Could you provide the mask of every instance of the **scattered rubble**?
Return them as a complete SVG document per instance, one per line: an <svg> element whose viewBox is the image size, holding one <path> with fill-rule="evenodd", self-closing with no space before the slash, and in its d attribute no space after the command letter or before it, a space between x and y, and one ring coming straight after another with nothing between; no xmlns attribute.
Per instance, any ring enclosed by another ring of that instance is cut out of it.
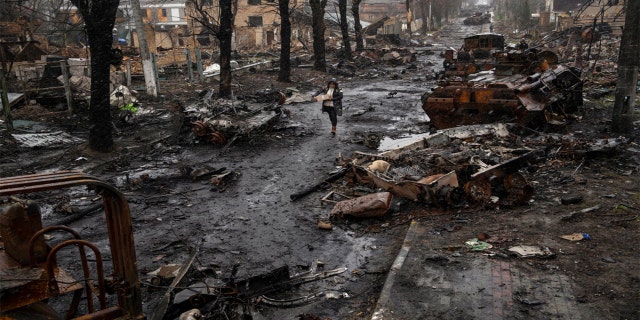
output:
<svg viewBox="0 0 640 320"><path fill-rule="evenodd" d="M340 159L345 168L351 168L350 178L361 184L376 187L408 200L423 202L435 207L454 208L469 205L500 205L509 207L524 204L533 196L533 189L518 171L534 160L535 151L522 146L502 147L499 153L491 151L497 146L464 143L466 139L493 141L503 144L509 140L511 134L506 125L477 125L440 131L399 148L378 154L355 153L352 159ZM332 215L367 215L365 201L358 198L339 202L334 208ZM373 216L382 214L387 210L373 210Z"/></svg>

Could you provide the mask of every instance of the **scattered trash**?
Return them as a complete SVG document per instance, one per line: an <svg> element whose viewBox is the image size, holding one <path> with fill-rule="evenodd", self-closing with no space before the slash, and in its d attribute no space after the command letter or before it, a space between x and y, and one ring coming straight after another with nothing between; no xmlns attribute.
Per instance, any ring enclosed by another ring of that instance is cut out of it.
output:
<svg viewBox="0 0 640 320"><path fill-rule="evenodd" d="M180 315L179 320L197 320L202 319L202 315L199 309L193 309L183 313Z"/></svg>
<svg viewBox="0 0 640 320"><path fill-rule="evenodd" d="M368 167L369 170L375 172L384 173L382 174L386 173L390 166L389 162L382 160L374 160Z"/></svg>
<svg viewBox="0 0 640 320"><path fill-rule="evenodd" d="M150 282L155 285L159 285L163 284L167 280L171 280L177 276L182 265L178 264L168 264L146 274L153 277L150 280Z"/></svg>
<svg viewBox="0 0 640 320"><path fill-rule="evenodd" d="M331 222L320 220L318 220L318 229L325 230L332 230L333 228Z"/></svg>
<svg viewBox="0 0 640 320"><path fill-rule="evenodd" d="M524 298L519 295L515 294L513 299L523 304L528 305L534 306L537 305L545 304L546 302L542 300L536 299L528 299Z"/></svg>
<svg viewBox="0 0 640 320"><path fill-rule="evenodd" d="M138 100L134 97L129 89L126 86L120 85L110 93L110 105L113 107L122 107L132 103L136 103Z"/></svg>
<svg viewBox="0 0 640 320"><path fill-rule="evenodd" d="M561 236L563 239L571 241L590 240L591 238L589 234L585 233L572 233L574 234L570 234Z"/></svg>
<svg viewBox="0 0 640 320"><path fill-rule="evenodd" d="M330 216L336 216L341 217L345 216L362 217L379 217L384 215L388 212L392 198L392 194L389 192L382 192L380 193L371 194L348 200L342 201L336 204L330 213Z"/></svg>
<svg viewBox="0 0 640 320"><path fill-rule="evenodd" d="M573 195L572 196L568 196L561 198L561 203L564 205L574 204L581 203L583 200L583 196Z"/></svg>
<svg viewBox="0 0 640 320"><path fill-rule="evenodd" d="M607 257L603 257L602 260L603 262L610 263L616 263L617 261L611 257L609 256Z"/></svg>
<svg viewBox="0 0 640 320"><path fill-rule="evenodd" d="M211 176L210 180L209 181L211 184L215 186L219 186L224 184L234 179L236 176L235 172L231 171Z"/></svg>
<svg viewBox="0 0 640 320"><path fill-rule="evenodd" d="M471 250L472 251L481 251L493 248L494 247L490 244L486 242L481 241L476 238L474 239L470 239L465 242L465 246Z"/></svg>
<svg viewBox="0 0 640 320"><path fill-rule="evenodd" d="M220 72L220 65L216 63L214 63L210 65L205 67L204 74L206 75L210 74L214 74Z"/></svg>
<svg viewBox="0 0 640 320"><path fill-rule="evenodd" d="M572 212L566 215L561 218L562 221L570 221L577 218L581 217L583 214L598 210L601 208L601 205L597 205L592 207L587 208L577 211Z"/></svg>
<svg viewBox="0 0 640 320"><path fill-rule="evenodd" d="M547 258L556 256L548 247L532 246L522 245L520 246L509 247L508 251L513 252L517 254L521 257L540 257Z"/></svg>

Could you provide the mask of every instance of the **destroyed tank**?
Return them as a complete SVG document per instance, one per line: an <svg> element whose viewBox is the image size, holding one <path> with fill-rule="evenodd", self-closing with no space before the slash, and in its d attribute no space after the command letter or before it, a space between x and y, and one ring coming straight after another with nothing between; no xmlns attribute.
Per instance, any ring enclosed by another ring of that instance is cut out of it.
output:
<svg viewBox="0 0 640 320"><path fill-rule="evenodd" d="M518 50L511 48L505 48L505 40L503 35L495 33L482 33L463 38L463 46L458 50L451 48L444 51L443 70L442 77L466 77L472 74L483 71L488 71L494 69L495 74L501 76L508 76L516 74L526 74L528 75L543 71L557 64L559 59L556 53L547 49L534 48L527 50Z"/></svg>
<svg viewBox="0 0 640 320"><path fill-rule="evenodd" d="M443 129L463 125L489 123L500 121L515 122L521 125L533 128L541 127L546 124L559 125L564 124L570 114L576 112L583 103L582 94L582 83L579 69L560 65L542 72L529 75L518 74L502 78L491 71L475 73L469 80L459 81L443 81L436 87L422 96L422 107L430 119L432 125L437 129Z"/></svg>

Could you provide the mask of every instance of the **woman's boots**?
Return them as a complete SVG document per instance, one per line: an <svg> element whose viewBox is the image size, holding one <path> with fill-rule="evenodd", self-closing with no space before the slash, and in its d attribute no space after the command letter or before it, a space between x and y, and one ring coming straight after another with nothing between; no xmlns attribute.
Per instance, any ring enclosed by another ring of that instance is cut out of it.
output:
<svg viewBox="0 0 640 320"><path fill-rule="evenodd" d="M336 135L336 126L332 126L332 132L331 130L332 136L334 136Z"/></svg>

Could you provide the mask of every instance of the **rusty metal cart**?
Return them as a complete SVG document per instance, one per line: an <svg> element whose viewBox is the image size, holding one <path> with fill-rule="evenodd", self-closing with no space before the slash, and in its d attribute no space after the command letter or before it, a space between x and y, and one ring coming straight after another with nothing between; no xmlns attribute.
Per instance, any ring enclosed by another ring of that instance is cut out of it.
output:
<svg viewBox="0 0 640 320"><path fill-rule="evenodd" d="M7 239L3 239L4 243L0 252L0 272L4 275L2 280L6 284L11 280L9 274L35 274L35 278L9 285L3 285L0 294L0 318L11 318L11 312L35 304L43 304L47 299L69 293L73 293L73 299L66 318L74 318L84 290L86 297L86 313L77 319L143 319L141 292L136 259L131 218L128 203L123 194L112 186L96 178L80 172L64 171L60 172L25 175L0 179L0 197L7 197L81 186L86 186L96 191L102 198L112 262L113 273L105 278L101 254L96 246L89 242L81 239L79 234L70 228L62 226L49 226L36 231L28 242L30 263L20 263L7 253ZM56 261L56 252L67 246L78 247L85 280L75 281ZM40 262L36 261L35 254L37 244L45 234L54 231L62 231L71 234L73 239L60 242L47 250ZM89 281L90 275L89 265L85 248L92 250L95 256L95 272L97 285ZM106 296L108 289L117 293L117 305L108 306ZM99 307L95 307L95 296Z"/></svg>

